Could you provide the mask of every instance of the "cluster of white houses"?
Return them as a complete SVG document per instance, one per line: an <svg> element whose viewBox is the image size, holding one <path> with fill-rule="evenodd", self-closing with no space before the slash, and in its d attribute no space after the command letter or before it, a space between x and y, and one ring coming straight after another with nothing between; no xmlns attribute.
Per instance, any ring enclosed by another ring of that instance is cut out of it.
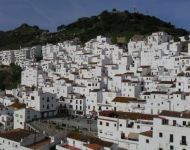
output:
<svg viewBox="0 0 190 150"><path fill-rule="evenodd" d="M52 145L57 145L56 150L78 150L82 149L87 150L116 150L121 148L129 150L190 150L190 37L179 37L180 40L176 42L173 37L163 32L158 32L146 37L142 36L135 36L128 42L128 48L122 48L111 43L111 39L100 36L87 42L83 46L75 43L74 41L66 41L55 45L50 44L17 50L3 51L0 52L0 64L7 65L14 63L22 67L21 83L16 89L8 90L0 93L0 150L9 149L39 149L49 150ZM67 110L68 115L75 115L94 118L97 118L98 136L93 137L76 133L72 133L67 136L67 139L58 144L53 137L49 137L44 133L38 134L27 131L27 123L36 119L52 117L56 116L59 111L64 111ZM44 58L36 62L36 58ZM186 52L183 51L185 46Z"/></svg>

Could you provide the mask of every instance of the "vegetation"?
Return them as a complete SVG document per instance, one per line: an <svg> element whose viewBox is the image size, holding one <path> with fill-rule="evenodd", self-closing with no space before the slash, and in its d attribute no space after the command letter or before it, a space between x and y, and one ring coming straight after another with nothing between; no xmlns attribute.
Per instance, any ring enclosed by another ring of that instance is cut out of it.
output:
<svg viewBox="0 0 190 150"><path fill-rule="evenodd" d="M42 30L38 28L40 27L34 26L30 26L26 24L22 24L21 26L13 30L5 32L0 32L0 48L1 50L8 49L17 49L21 47L27 47L35 45L43 44L44 42L48 42L48 33L50 33L46 30Z"/></svg>
<svg viewBox="0 0 190 150"><path fill-rule="evenodd" d="M0 88L1 90L8 89L16 88L17 86L20 82L21 77L21 73L22 69L20 67L13 64L9 65L11 66L0 66Z"/></svg>
<svg viewBox="0 0 190 150"><path fill-rule="evenodd" d="M57 28L61 31L59 32L64 34L67 38L73 38L73 36L78 37L80 38L82 42L88 41L88 40L97 36L98 35L103 35L107 36L112 37L113 42L117 43L119 37L120 41L123 41L123 37L125 38L125 42L129 42L127 41L136 34L145 35L158 31L164 31L174 36L174 37L187 35L189 32L183 29L179 29L169 23L163 21L155 17L141 14L139 13L129 13L128 11L120 12L113 9L113 11L111 12L105 11L101 13L101 14L97 16L93 16L89 18L81 18L77 21L73 23L66 26L63 25L64 30L61 30L61 26Z"/></svg>
<svg viewBox="0 0 190 150"><path fill-rule="evenodd" d="M126 43L132 37L137 34L143 35L147 35L153 32L160 31L164 31L172 35L177 39L177 36L185 36L189 34L189 32L183 29L179 29L169 23L163 21L155 17L141 14L139 13L131 13L127 11L120 12L115 9L111 12L105 11L100 14L96 16L80 18L75 22L68 25L61 25L57 28L57 32L52 33L45 30L40 29L36 26L31 26L24 24L14 30L6 32L0 32L0 50L7 49L15 49L20 47L20 46L24 47L42 44L59 42L76 38L76 37L80 39L83 43L87 41L92 38L94 38L98 35L102 35L111 37L114 43Z"/></svg>

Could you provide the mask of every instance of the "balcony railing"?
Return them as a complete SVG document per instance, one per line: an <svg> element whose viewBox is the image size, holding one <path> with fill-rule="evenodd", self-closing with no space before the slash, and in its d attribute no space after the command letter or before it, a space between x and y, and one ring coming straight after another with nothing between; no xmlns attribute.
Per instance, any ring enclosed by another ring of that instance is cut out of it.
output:
<svg viewBox="0 0 190 150"><path fill-rule="evenodd" d="M185 145L186 147L187 143L186 141L182 141L181 140L180 145Z"/></svg>

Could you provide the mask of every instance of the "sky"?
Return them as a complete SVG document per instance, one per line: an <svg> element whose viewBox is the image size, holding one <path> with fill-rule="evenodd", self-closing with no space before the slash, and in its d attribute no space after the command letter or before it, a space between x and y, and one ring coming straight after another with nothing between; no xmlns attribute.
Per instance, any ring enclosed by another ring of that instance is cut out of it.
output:
<svg viewBox="0 0 190 150"><path fill-rule="evenodd" d="M15 28L24 23L27 23L31 25L37 25L41 28L45 29L49 29L51 31L55 31L57 26L63 24L67 24L71 23L75 21L81 17L88 17L94 15L96 15L105 10L112 10L114 7L118 10L127 10L132 12L135 6L137 11L143 13L158 17L159 18L168 22L170 22L178 27L183 28L190 30L190 0L0 0L0 30L7 31Z"/></svg>

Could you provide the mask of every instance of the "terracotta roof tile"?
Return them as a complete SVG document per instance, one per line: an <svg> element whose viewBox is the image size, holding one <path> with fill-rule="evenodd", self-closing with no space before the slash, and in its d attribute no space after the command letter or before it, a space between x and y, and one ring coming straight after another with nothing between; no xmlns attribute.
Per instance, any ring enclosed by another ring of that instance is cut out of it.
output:
<svg viewBox="0 0 190 150"><path fill-rule="evenodd" d="M105 141L102 140L93 136L81 134L82 133L73 132L69 134L68 133L67 137L73 139L85 142L89 142L89 144L96 144L100 145L104 147L111 147L114 143L109 142Z"/></svg>
<svg viewBox="0 0 190 150"><path fill-rule="evenodd" d="M172 111L165 110L163 111L158 115L162 116L173 117L182 118L186 118L190 119L190 111L182 111L184 112Z"/></svg>
<svg viewBox="0 0 190 150"><path fill-rule="evenodd" d="M23 139L27 137L32 134L34 133L32 132L27 130L21 129L16 129L9 131L0 133L0 137L14 141L18 142L22 141L20 140Z"/></svg>
<svg viewBox="0 0 190 150"><path fill-rule="evenodd" d="M51 140L51 139L47 137L47 138L44 139L34 143L26 147L33 149L38 149L42 148L45 144L48 145L46 144L50 144Z"/></svg>
<svg viewBox="0 0 190 150"><path fill-rule="evenodd" d="M102 146L101 146L98 144L85 144L85 146L93 150L101 150Z"/></svg>
<svg viewBox="0 0 190 150"><path fill-rule="evenodd" d="M17 102L16 102L12 104L7 107L11 107L17 109L26 108L26 104Z"/></svg>
<svg viewBox="0 0 190 150"><path fill-rule="evenodd" d="M114 102L124 103L137 102L146 102L143 100L137 100L137 98L135 97L116 97L111 101Z"/></svg>
<svg viewBox="0 0 190 150"><path fill-rule="evenodd" d="M99 116L101 116L113 118L125 119L136 120L154 120L152 119L159 116L156 115L145 114L139 113L127 112L115 111L103 111L99 113Z"/></svg>
<svg viewBox="0 0 190 150"><path fill-rule="evenodd" d="M153 136L153 132L151 131L146 131L139 134L149 137L152 137Z"/></svg>

